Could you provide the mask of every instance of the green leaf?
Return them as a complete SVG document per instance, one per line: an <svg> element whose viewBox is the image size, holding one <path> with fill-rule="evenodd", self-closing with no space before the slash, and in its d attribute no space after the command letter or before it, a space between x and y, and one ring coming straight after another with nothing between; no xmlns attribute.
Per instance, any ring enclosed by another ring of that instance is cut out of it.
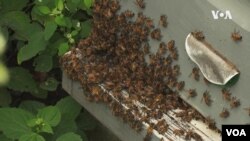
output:
<svg viewBox="0 0 250 141"><path fill-rule="evenodd" d="M69 51L69 47L70 48L67 42L63 42L65 43L61 43L59 46L58 51L58 56L62 56L63 55L68 51Z"/></svg>
<svg viewBox="0 0 250 141"><path fill-rule="evenodd" d="M57 125L57 126L53 128L54 133L53 136L51 136L47 138L49 141L53 141L55 140L63 134L69 132L74 132L78 129L77 128L75 121L67 118L65 117L66 116L68 116L66 115L64 116L63 115L62 118L61 122Z"/></svg>
<svg viewBox="0 0 250 141"><path fill-rule="evenodd" d="M2 28L0 25L0 54L1 56L4 52L6 47L6 44L8 40L8 29L6 28Z"/></svg>
<svg viewBox="0 0 250 141"><path fill-rule="evenodd" d="M0 61L0 86L5 85L7 82L8 84L9 78L9 74L8 70L4 64Z"/></svg>
<svg viewBox="0 0 250 141"><path fill-rule="evenodd" d="M18 11L23 9L26 5L28 1L29 0L0 0L1 5L0 6L1 6L0 11L0 13L4 13L12 11Z"/></svg>
<svg viewBox="0 0 250 141"><path fill-rule="evenodd" d="M24 102L23 100L19 106L19 108L21 108L34 114L37 114L38 110L44 108L45 106L45 104L37 101L29 100L25 100Z"/></svg>
<svg viewBox="0 0 250 141"><path fill-rule="evenodd" d="M19 138L19 141L45 141L45 139L40 135L36 133L31 133L23 135Z"/></svg>
<svg viewBox="0 0 250 141"><path fill-rule="evenodd" d="M54 33L56 31L57 27L56 23L53 21L49 21L45 23L45 27L44 34L45 40L49 40Z"/></svg>
<svg viewBox="0 0 250 141"><path fill-rule="evenodd" d="M49 55L57 57L58 56L54 56L58 54L58 49L60 45L61 44L65 42L67 42L66 38L63 38L65 37L57 32L55 32L55 33L50 40L50 43L48 43L48 47L47 45L46 50L42 51L41 54L49 54ZM55 63L56 62L53 62L53 68Z"/></svg>
<svg viewBox="0 0 250 141"><path fill-rule="evenodd" d="M56 16L55 18L55 22L57 25L66 27L67 25L66 19L62 16Z"/></svg>
<svg viewBox="0 0 250 141"><path fill-rule="evenodd" d="M49 54L42 54L38 56L37 56L34 61L33 64L35 67L35 71L40 72L48 72L52 69L53 65L53 63L52 56Z"/></svg>
<svg viewBox="0 0 250 141"><path fill-rule="evenodd" d="M55 91L56 90L59 83L55 78L51 77L52 78L49 78L44 82L40 84L40 87L45 90L51 91Z"/></svg>
<svg viewBox="0 0 250 141"><path fill-rule="evenodd" d="M80 3L75 3L72 1L73 2L68 2L66 3L67 9L69 12L73 13L77 12L79 4Z"/></svg>
<svg viewBox="0 0 250 141"><path fill-rule="evenodd" d="M48 121L48 124L54 127L55 126L59 123L61 119L61 115L60 111L57 107L53 106L50 106L46 107L38 111L38 115L37 115L38 117L44 119L47 123Z"/></svg>
<svg viewBox="0 0 250 141"><path fill-rule="evenodd" d="M78 129L77 128L75 121L76 118L79 114L82 108L78 103L69 96L66 97L62 99L58 102L57 101L56 107L58 107L61 112L62 116L61 122L54 128L54 132L53 136L52 136L47 140L56 140L57 138L58 137L68 132L74 132Z"/></svg>
<svg viewBox="0 0 250 141"><path fill-rule="evenodd" d="M36 33L36 35L35 33L31 39L30 39L28 44L23 47L19 50L17 58L18 62L18 64L21 64L22 62L30 59L46 48L47 43L44 38L44 34L42 33Z"/></svg>
<svg viewBox="0 0 250 141"><path fill-rule="evenodd" d="M71 33L71 34L73 37L77 35L78 34L78 30L73 30Z"/></svg>
<svg viewBox="0 0 250 141"><path fill-rule="evenodd" d="M74 99L69 96L66 97L57 102L56 107L58 107L61 112L62 116L71 120L75 120L76 118L79 114L82 108L80 104L77 103Z"/></svg>
<svg viewBox="0 0 250 141"><path fill-rule="evenodd" d="M58 16L55 17L55 22L57 25L65 27L70 28L72 27L71 18L67 17L65 17L62 15Z"/></svg>
<svg viewBox="0 0 250 141"><path fill-rule="evenodd" d="M62 11L64 8L64 1L62 0L55 0L55 4L58 10Z"/></svg>
<svg viewBox="0 0 250 141"><path fill-rule="evenodd" d="M88 9L89 8L92 6L93 2L92 0L84 0L84 3Z"/></svg>
<svg viewBox="0 0 250 141"><path fill-rule="evenodd" d="M96 120L87 112L85 111L81 113L80 114L77 118L76 121L78 124L77 123L78 128L85 131L86 130L93 130L96 126L96 122L97 124Z"/></svg>
<svg viewBox="0 0 250 141"><path fill-rule="evenodd" d="M31 15L31 19L34 21L39 22L37 23L41 23L41 24L40 26L45 23L45 22L50 21L54 18L52 17L54 9L53 8L55 7L50 8L52 7L49 8L52 9L51 13L49 15L45 15L40 12L38 8L40 6L38 5L34 5L29 14ZM48 6L47 4L46 6Z"/></svg>
<svg viewBox="0 0 250 141"><path fill-rule="evenodd" d="M35 118L30 120L27 122L27 125L30 127L35 127L37 125L39 124L37 124L38 120L42 120L43 122L43 119L39 118Z"/></svg>
<svg viewBox="0 0 250 141"><path fill-rule="evenodd" d="M82 140L81 136L78 135L72 132L67 132L69 133L66 133L59 137L56 141L71 141L69 140L76 141L82 141Z"/></svg>
<svg viewBox="0 0 250 141"><path fill-rule="evenodd" d="M15 31L14 37L15 37L19 40L24 40L24 41L32 39L32 38L34 35L35 34L39 32L42 32L42 28L39 24L34 22L32 24L28 15L28 14L25 13L20 11L10 11L12 12L5 13L5 14L1 16L0 21L0 25L6 26L10 28Z"/></svg>
<svg viewBox="0 0 250 141"><path fill-rule="evenodd" d="M10 93L5 89L1 88L3 89L0 88L0 108L2 106L3 107L8 106L11 102L12 101Z"/></svg>
<svg viewBox="0 0 250 141"><path fill-rule="evenodd" d="M49 8L50 7L44 6L39 6L37 7L39 11L40 13L41 11L41 13L46 15L52 12L51 11Z"/></svg>
<svg viewBox="0 0 250 141"><path fill-rule="evenodd" d="M0 137L1 141L14 141L8 138L3 134L0 134Z"/></svg>
<svg viewBox="0 0 250 141"><path fill-rule="evenodd" d="M6 136L7 137L11 139L17 139L24 134L30 133L32 132L30 127L28 127L26 123L31 119L35 117L30 113L21 109L13 108L0 108L0 129Z"/></svg>
<svg viewBox="0 0 250 141"><path fill-rule="evenodd" d="M27 16L24 12L18 11L11 11L13 12L9 12L5 14L1 17L0 22L1 24L11 28L12 29L16 32L20 32L20 31L22 32L21 26L22 28L25 27L29 24L29 19L28 14Z"/></svg>
<svg viewBox="0 0 250 141"><path fill-rule="evenodd" d="M35 91L31 93L32 95L38 98L45 99L47 98L48 93L49 92L45 90L40 88L39 86L36 91L35 89Z"/></svg>
<svg viewBox="0 0 250 141"><path fill-rule="evenodd" d="M29 71L21 67L12 67L14 68L10 68L10 80L7 86L10 89L12 89L16 91L25 92L33 92L37 90L37 88L36 83L32 77L32 76L29 72Z"/></svg>
<svg viewBox="0 0 250 141"><path fill-rule="evenodd" d="M39 132L43 132L53 134L53 130L51 126L47 123L45 122L42 126L41 131Z"/></svg>
<svg viewBox="0 0 250 141"><path fill-rule="evenodd" d="M85 38L89 36L91 31L92 25L92 21L90 20L88 20L84 22L81 24L81 30L80 34L81 38Z"/></svg>

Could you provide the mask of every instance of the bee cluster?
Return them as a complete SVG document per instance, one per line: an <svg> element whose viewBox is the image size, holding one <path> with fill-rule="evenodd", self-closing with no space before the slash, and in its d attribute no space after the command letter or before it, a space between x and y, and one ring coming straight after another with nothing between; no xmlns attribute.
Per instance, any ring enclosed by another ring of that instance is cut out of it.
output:
<svg viewBox="0 0 250 141"><path fill-rule="evenodd" d="M61 59L61 63L64 70L73 80L78 80L86 92L86 96L90 101L107 103L114 115L120 117L134 129L139 132L142 128L143 122L149 123L147 134L144 140L150 140L152 131L155 130L162 134L168 131L169 124L162 120L163 113L179 108L183 111L175 114L185 121L190 121L193 119L204 119L201 115L178 96L178 92L184 89L185 85L184 81L179 81L178 77L180 74L180 67L177 63L178 57L178 51L174 39L167 42L161 41L162 37L160 28L166 28L168 24L167 20L167 16L163 15L160 16L158 28L155 26L152 20L141 12L136 14L128 10L122 12L118 14L120 7L118 0L100 0L95 2L93 9L93 26L92 31L89 37L80 41L76 48L72 48L70 53L65 54ZM150 45L148 42L149 38L160 41L158 51L154 54L150 52ZM198 140L202 140L200 136L192 132L184 133L176 129L175 134L180 136L185 135L188 139L193 138ZM135 3L139 8L144 9L146 5L143 0L136 0ZM189 89L189 97L193 97L197 94L194 89ZM194 70L193 74L195 79L198 79L198 73ZM142 103L144 106L136 106L135 101ZM156 118L157 123L151 121ZM148 62L145 58L149 58ZM124 103L125 107L120 103ZM205 103L207 101L204 97Z"/></svg>

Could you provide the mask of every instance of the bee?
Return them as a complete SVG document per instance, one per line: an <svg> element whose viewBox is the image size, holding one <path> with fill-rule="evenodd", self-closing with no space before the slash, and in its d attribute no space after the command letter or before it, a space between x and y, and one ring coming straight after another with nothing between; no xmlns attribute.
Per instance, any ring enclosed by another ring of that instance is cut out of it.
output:
<svg viewBox="0 0 250 141"><path fill-rule="evenodd" d="M225 108L223 108L222 112L219 114L221 118L226 118L230 115L229 111Z"/></svg>
<svg viewBox="0 0 250 141"><path fill-rule="evenodd" d="M192 76L196 81L199 81L200 76L199 73L199 68L197 67L193 67L191 74L188 76Z"/></svg>
<svg viewBox="0 0 250 141"><path fill-rule="evenodd" d="M184 131L185 130L179 129L174 129L173 131L173 135L174 134L177 136L183 136L185 134Z"/></svg>
<svg viewBox="0 0 250 141"><path fill-rule="evenodd" d="M169 80L167 84L168 84L168 86L172 88L176 86L177 82L177 79L172 77L170 78L169 79Z"/></svg>
<svg viewBox="0 0 250 141"><path fill-rule="evenodd" d="M141 28L140 24L141 25L143 25L145 21L145 19L147 19L145 15L144 16L142 12L138 12L137 17L135 22L139 25L136 25ZM133 26L133 28L134 28L134 27Z"/></svg>
<svg viewBox="0 0 250 141"><path fill-rule="evenodd" d="M91 83L97 83L98 81L98 75L97 74L99 73L89 73L87 76L87 81Z"/></svg>
<svg viewBox="0 0 250 141"><path fill-rule="evenodd" d="M144 0L136 0L135 3L139 8L144 9L145 7L145 5Z"/></svg>
<svg viewBox="0 0 250 141"><path fill-rule="evenodd" d="M206 90L203 94L203 96L201 100L201 102L204 101L207 106L210 106L212 101L210 97L210 95L208 91Z"/></svg>
<svg viewBox="0 0 250 141"><path fill-rule="evenodd" d="M215 123L214 119L212 119L209 115L205 120L205 122L208 126L210 129L216 129L216 121Z"/></svg>
<svg viewBox="0 0 250 141"><path fill-rule="evenodd" d="M178 60L178 55L179 57L177 50L178 49L174 49L174 50L170 52L170 56L174 59L172 60Z"/></svg>
<svg viewBox="0 0 250 141"><path fill-rule="evenodd" d="M194 89L190 89L186 92L188 92L188 98L192 98L197 96L196 90Z"/></svg>
<svg viewBox="0 0 250 141"><path fill-rule="evenodd" d="M231 36L232 40L237 41L241 41L242 39L242 37L240 33L239 34L239 30L238 32L235 31L231 33Z"/></svg>
<svg viewBox="0 0 250 141"><path fill-rule="evenodd" d="M179 81L181 82L178 82L176 86L177 88L177 90L181 91L181 89L182 91L185 85L185 82L183 81Z"/></svg>
<svg viewBox="0 0 250 141"><path fill-rule="evenodd" d="M223 99L227 101L231 101L231 94L229 90L225 88L224 87L221 91L222 93Z"/></svg>
<svg viewBox="0 0 250 141"><path fill-rule="evenodd" d="M230 106L231 108L235 108L239 106L240 106L240 100L235 97L232 97L231 101L230 102Z"/></svg>
<svg viewBox="0 0 250 141"><path fill-rule="evenodd" d="M169 66L171 65L173 61L171 57L170 56L166 56L168 57L164 58L163 62L164 66ZM169 67L169 68L170 68L171 67Z"/></svg>
<svg viewBox="0 0 250 141"><path fill-rule="evenodd" d="M158 49L157 54L161 56L165 54L167 50L166 48L166 44L163 42L161 42Z"/></svg>
<svg viewBox="0 0 250 141"><path fill-rule="evenodd" d="M155 126L156 130L161 134L165 134L163 133L167 132L169 126L166 122L165 120L160 120L160 122L159 120Z"/></svg>
<svg viewBox="0 0 250 141"><path fill-rule="evenodd" d="M110 7L113 13L114 12L115 12L120 9L119 1L117 0L112 0L110 3Z"/></svg>
<svg viewBox="0 0 250 141"><path fill-rule="evenodd" d="M150 125L147 129L147 131L146 135L143 140L146 141L150 141L152 137L153 129Z"/></svg>
<svg viewBox="0 0 250 141"><path fill-rule="evenodd" d="M198 40L201 41L205 39L205 37L202 31L195 31L193 32L190 33Z"/></svg>
<svg viewBox="0 0 250 141"><path fill-rule="evenodd" d="M246 108L243 109L247 111L249 116L250 116L250 107Z"/></svg>
<svg viewBox="0 0 250 141"><path fill-rule="evenodd" d="M191 130L189 130L186 132L185 139L187 140L191 140L191 138L192 138L197 141L203 141L202 137L198 134Z"/></svg>
<svg viewBox="0 0 250 141"><path fill-rule="evenodd" d="M152 19L148 18L145 20L145 24L147 28L154 28L154 24Z"/></svg>
<svg viewBox="0 0 250 141"><path fill-rule="evenodd" d="M107 18L109 19L113 17L114 15L114 13L110 10L112 9L106 9L103 11L103 15Z"/></svg>
<svg viewBox="0 0 250 141"><path fill-rule="evenodd" d="M159 25L160 25L166 28L168 24L167 20L167 16L165 15L161 15L160 18Z"/></svg>
<svg viewBox="0 0 250 141"><path fill-rule="evenodd" d="M125 17L130 18L134 17L135 14L131 11L129 10L124 11L123 13Z"/></svg>
<svg viewBox="0 0 250 141"><path fill-rule="evenodd" d="M108 90L110 90L114 88L115 87L115 83L114 83L111 81L106 81L105 84L105 88Z"/></svg>
<svg viewBox="0 0 250 141"><path fill-rule="evenodd" d="M175 47L175 41L174 40L170 40L167 44L167 47L169 51L174 51Z"/></svg>
<svg viewBox="0 0 250 141"><path fill-rule="evenodd" d="M172 75L174 76L178 76L180 73L180 66L178 65L174 65L172 71Z"/></svg>
<svg viewBox="0 0 250 141"><path fill-rule="evenodd" d="M151 38L153 39L160 40L161 38L161 30L157 28L155 29L151 32Z"/></svg>
<svg viewBox="0 0 250 141"><path fill-rule="evenodd" d="M97 96L101 95L102 91L102 89L98 86L93 86L91 89L91 94L95 96Z"/></svg>

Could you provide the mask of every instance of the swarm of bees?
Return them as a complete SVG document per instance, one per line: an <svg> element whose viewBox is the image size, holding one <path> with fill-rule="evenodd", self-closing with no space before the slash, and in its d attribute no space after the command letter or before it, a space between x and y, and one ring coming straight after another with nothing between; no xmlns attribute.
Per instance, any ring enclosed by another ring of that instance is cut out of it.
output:
<svg viewBox="0 0 250 141"><path fill-rule="evenodd" d="M131 11L127 10L119 14L116 12L120 9L119 0L102 0L94 2L93 11L93 28L89 37L80 41L76 48L72 48L70 54L64 55L61 59L62 66L67 74L74 80L79 80L84 90L90 93L85 93L87 97L90 101L107 103L115 116L122 118L124 122L128 123L132 128L139 132L142 128L142 122L148 121L152 118L160 119L166 111L180 108L187 112L178 116L184 120L189 121L194 118L199 119L204 119L201 115L186 103L178 96L178 92L184 89L185 85L184 81L177 81L180 74L180 66L174 61L178 61L178 51L174 40L159 43L158 52L154 54L149 52L151 47L148 42L149 38L155 39L160 41L162 36L160 28L155 28L152 20L139 12L134 20L131 19L136 15ZM162 134L168 131L168 123L161 121L152 125L148 129L145 140L150 140L153 129ZM160 25L164 27L168 26L167 16L163 15L160 18ZM139 9L144 9L146 5L143 0L134 0ZM142 108L135 107L134 101L138 101L144 104L147 108L142 112ZM197 95L194 89L188 90L188 97L194 97ZM122 94L123 90L128 93L127 98ZM186 135L192 138L199 138L195 135ZM120 102L126 105L127 109L122 106ZM150 59L146 62L146 56ZM106 90L100 89L100 85Z"/></svg>

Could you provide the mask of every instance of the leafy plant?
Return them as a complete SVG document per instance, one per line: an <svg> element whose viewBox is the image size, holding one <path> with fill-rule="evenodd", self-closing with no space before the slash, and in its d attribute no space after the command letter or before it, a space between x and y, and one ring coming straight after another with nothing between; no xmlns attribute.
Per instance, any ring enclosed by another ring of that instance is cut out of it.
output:
<svg viewBox="0 0 250 141"><path fill-rule="evenodd" d="M23 141L43 141L47 140L64 141L72 140L79 141L86 141L87 137L84 131L95 128L95 122L72 98L63 96L60 86L61 72L59 65L59 58L71 48L69 47L74 47L79 40L88 36L91 30L91 13L92 0L0 0L0 93L0 137L1 141L12 141L16 140ZM59 93L62 95L54 95Z"/></svg>
<svg viewBox="0 0 250 141"><path fill-rule="evenodd" d="M17 0L0 0L0 28L3 34L0 34L0 43L6 44L6 40L2 40L8 37L7 47L7 53L10 56L3 56L5 63L10 66L10 80L7 86L11 90L30 93L34 96L41 98L46 98L48 92L56 90L59 83L60 78L57 77L55 72L58 72L58 63L59 57L69 50L69 48L74 46L80 39L85 38L89 35L91 26L91 12L92 0ZM5 72L6 68L0 63L0 72ZM0 84L2 79L8 79L8 77L1 78L8 75L1 75ZM4 51L2 45L0 47L0 53ZM42 74L43 78L40 78Z"/></svg>
<svg viewBox="0 0 250 141"><path fill-rule="evenodd" d="M17 139L21 141L43 141L47 140L66 141L72 140L77 141L85 141L87 140L86 136L83 131L95 128L95 122L85 112L81 112L82 109L80 105L74 101L70 96L64 98L57 102L56 106L46 106L41 103L37 102L29 101L24 101L20 104L19 108L0 108L0 131L4 132L0 136L9 140L15 140ZM78 117L82 118L83 117L85 118L84 122L77 122L80 123L84 123L77 127L76 122ZM86 120L87 117L90 120Z"/></svg>

